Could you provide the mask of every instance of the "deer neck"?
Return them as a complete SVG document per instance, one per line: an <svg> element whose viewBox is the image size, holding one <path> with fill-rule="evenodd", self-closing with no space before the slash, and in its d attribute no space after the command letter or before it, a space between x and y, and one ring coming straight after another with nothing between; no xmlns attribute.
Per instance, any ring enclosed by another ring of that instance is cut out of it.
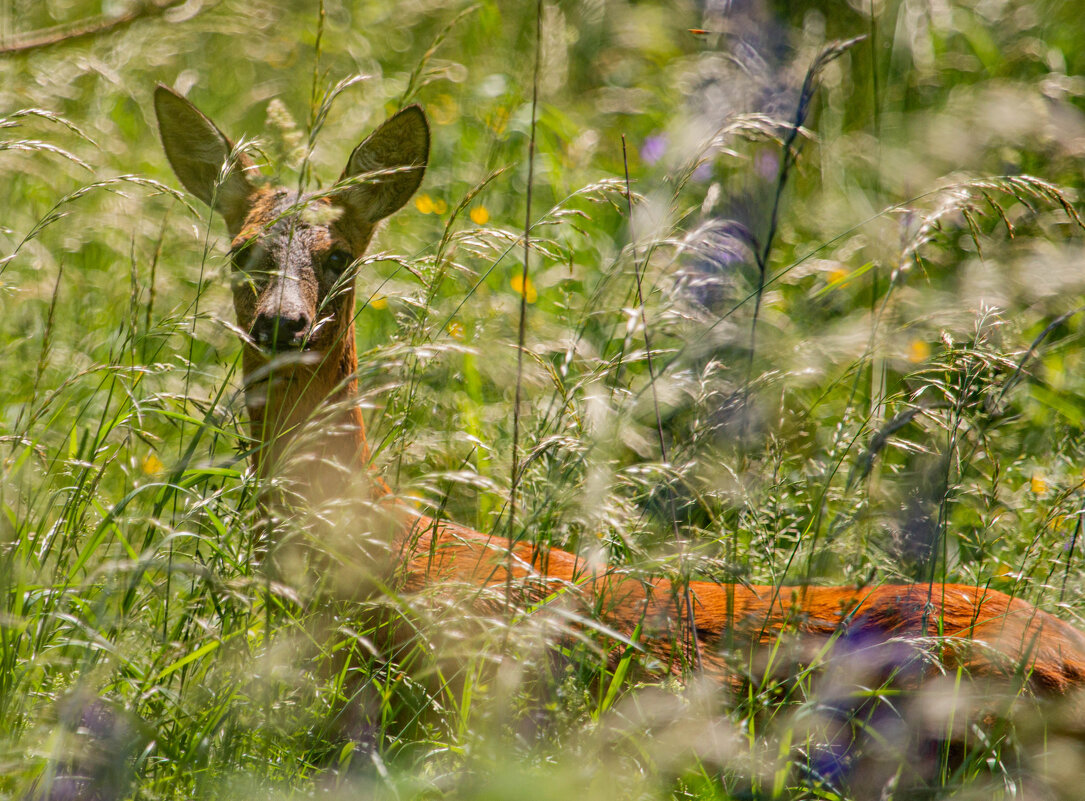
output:
<svg viewBox="0 0 1085 801"><path fill-rule="evenodd" d="M287 477L305 484L332 487L343 485L360 465L368 470L370 459L362 413L354 401L357 395L357 354L353 326L347 325L331 347L322 352L308 351L275 355L270 359L251 346L246 346L243 361L246 403L250 419L254 464L260 476ZM353 309L353 292L342 301L346 308Z"/></svg>

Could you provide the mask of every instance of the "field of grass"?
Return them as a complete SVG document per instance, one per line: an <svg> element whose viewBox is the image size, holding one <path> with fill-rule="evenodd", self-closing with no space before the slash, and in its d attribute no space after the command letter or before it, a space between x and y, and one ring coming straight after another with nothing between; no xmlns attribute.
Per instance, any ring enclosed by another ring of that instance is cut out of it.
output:
<svg viewBox="0 0 1085 801"><path fill-rule="evenodd" d="M763 667L734 659L746 689L736 695L700 682L692 659L682 680L662 677L624 641L579 619L559 638L526 619L490 618L393 589L347 601L308 573L275 566L276 545L294 537L335 562L338 575L368 576L303 516L266 525L251 472L224 224L179 188L159 145L151 97L158 81L186 95L232 136L255 141L269 177L290 186L330 185L356 143L400 105L421 102L433 127L430 164L420 193L382 228L358 277L359 374L375 463L389 485L432 514L506 535L513 460L521 466L513 534L661 576L763 584L969 583L999 589L1085 628L1082 516L1085 511L1085 232L1077 212L1085 150L1085 38L1076 4L1055 0L726 1L190 0L182 3L1 0L0 38L0 798L218 798L709 799L1078 798L1085 748L1030 716L962 725L938 698L896 699L887 688L875 719L810 670L787 682L756 681ZM902 731L965 728L966 753L911 754ZM523 375L516 371L522 297L527 299ZM531 222L530 280L522 282L524 220Z"/></svg>

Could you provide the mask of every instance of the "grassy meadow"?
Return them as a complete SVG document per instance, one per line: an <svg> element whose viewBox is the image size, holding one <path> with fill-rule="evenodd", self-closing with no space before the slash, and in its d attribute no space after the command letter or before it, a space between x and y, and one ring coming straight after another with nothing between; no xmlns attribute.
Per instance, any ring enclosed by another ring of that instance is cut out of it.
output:
<svg viewBox="0 0 1085 801"><path fill-rule="evenodd" d="M334 182L353 147L391 112L412 101L425 106L433 140L421 191L382 227L357 278L359 377L375 464L387 483L429 513L506 536L513 465L519 466L512 533L652 575L768 585L962 582L999 589L1085 628L1085 441L1085 229L1079 216L1085 149L1085 36L1076 4L1057 0L672 0L403 0L1 1L0 22L0 798L759 799L1077 799L1085 749L1019 698L1023 713L993 722L961 721L941 696L902 698L892 686L843 691L845 679L803 667L785 682L736 651L737 694L700 681L692 657L682 679L663 676L624 639L589 621L494 617L385 586L367 598L332 597L311 573L275 570L275 547L291 537L327 554L340 577L373 572L319 537L313 515L266 524L251 471L224 223L179 188L159 144L151 96L159 81L186 95L230 136L252 142L270 180L312 188ZM963 753L909 751L915 731L965 731ZM525 222L530 225L529 281L522 281ZM523 300L525 352L516 366ZM950 673L936 692L963 685Z"/></svg>

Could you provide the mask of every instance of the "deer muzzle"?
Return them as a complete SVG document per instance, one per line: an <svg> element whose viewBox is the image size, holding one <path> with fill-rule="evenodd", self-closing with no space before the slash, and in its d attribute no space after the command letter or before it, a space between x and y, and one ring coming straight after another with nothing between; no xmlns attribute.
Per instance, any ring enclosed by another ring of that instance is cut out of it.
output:
<svg viewBox="0 0 1085 801"><path fill-rule="evenodd" d="M259 300L250 334L257 345L269 350L299 350L305 347L312 329L314 314L295 281L280 280L268 287Z"/></svg>

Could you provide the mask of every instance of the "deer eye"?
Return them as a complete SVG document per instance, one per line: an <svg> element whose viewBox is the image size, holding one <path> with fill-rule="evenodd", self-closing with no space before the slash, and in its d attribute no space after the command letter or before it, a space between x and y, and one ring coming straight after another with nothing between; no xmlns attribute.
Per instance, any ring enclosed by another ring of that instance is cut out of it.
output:
<svg viewBox="0 0 1085 801"><path fill-rule="evenodd" d="M338 249L332 251L326 258L324 264L325 268L338 275L342 273L353 261L353 257L348 252Z"/></svg>
<svg viewBox="0 0 1085 801"><path fill-rule="evenodd" d="M246 272L251 271L258 267L266 256L266 251L262 244L249 240L238 247L231 250L230 255L234 268Z"/></svg>

